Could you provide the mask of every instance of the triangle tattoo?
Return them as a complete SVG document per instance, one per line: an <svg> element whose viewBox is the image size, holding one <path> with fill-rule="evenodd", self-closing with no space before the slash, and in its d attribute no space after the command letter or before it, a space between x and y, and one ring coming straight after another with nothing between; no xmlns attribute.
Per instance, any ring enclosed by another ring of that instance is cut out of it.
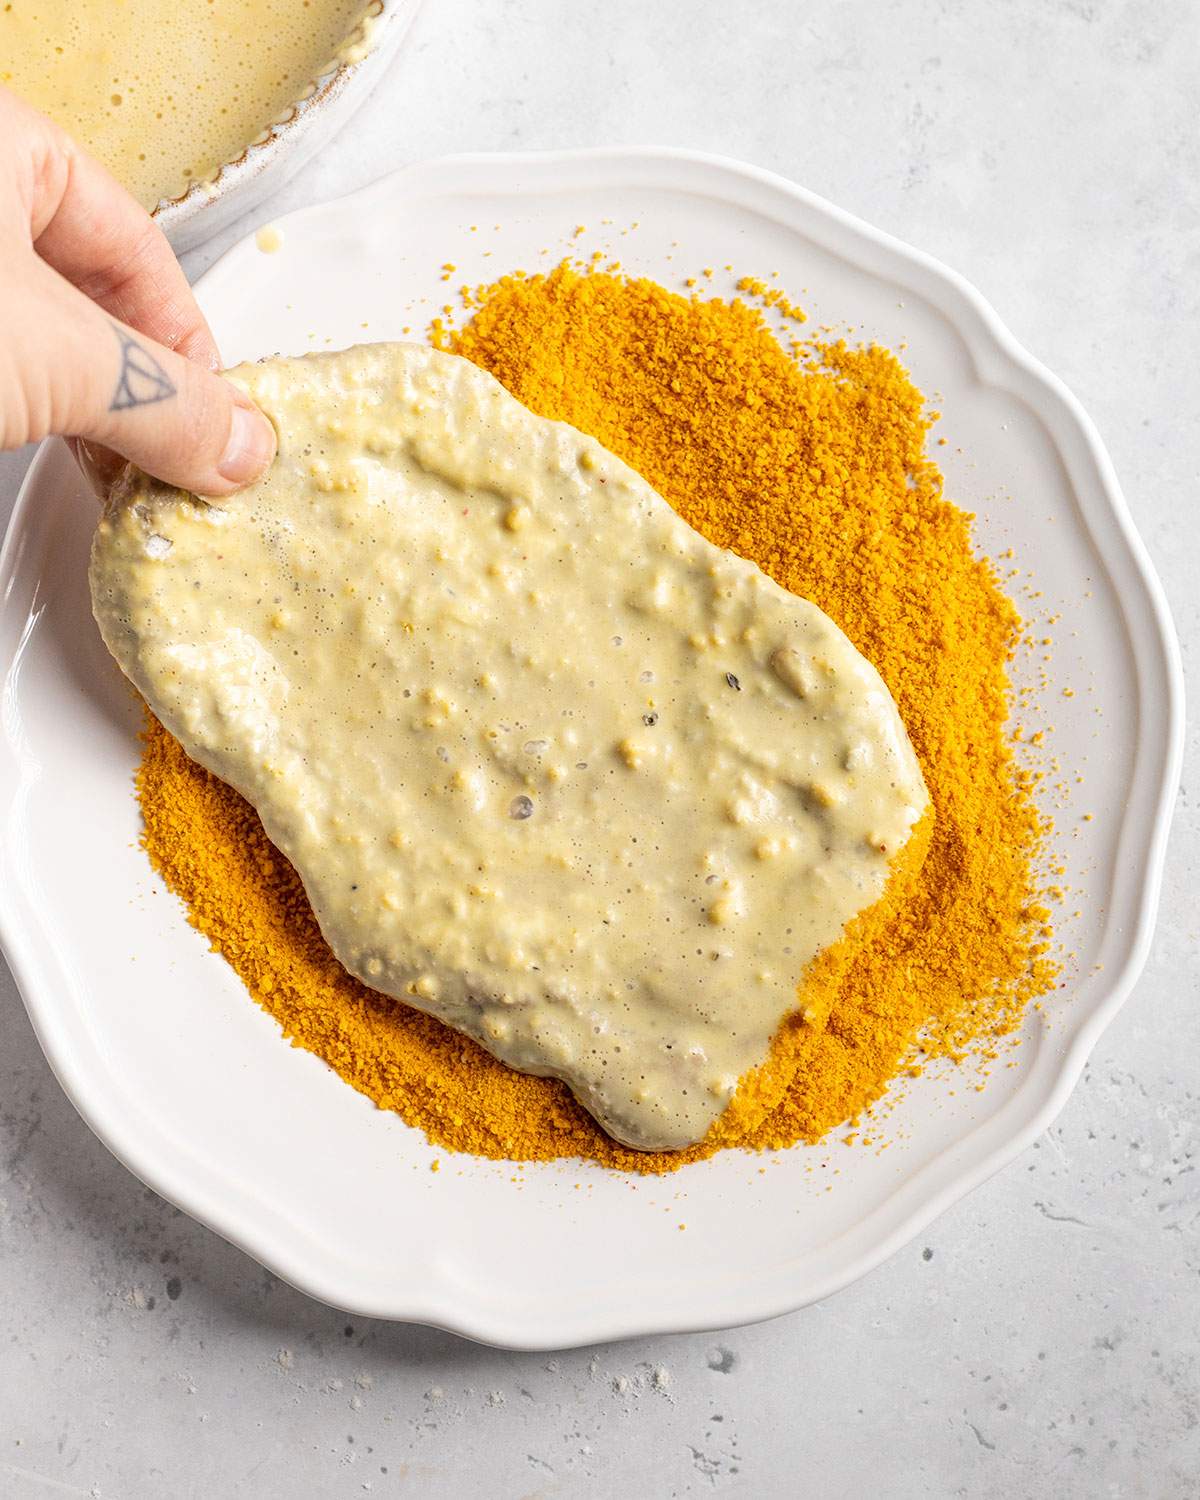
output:
<svg viewBox="0 0 1200 1500"><path fill-rule="evenodd" d="M176 394L176 388L160 364L151 353L116 324L111 324L121 346L122 362L117 384L110 405L110 411L120 411L162 401Z"/></svg>

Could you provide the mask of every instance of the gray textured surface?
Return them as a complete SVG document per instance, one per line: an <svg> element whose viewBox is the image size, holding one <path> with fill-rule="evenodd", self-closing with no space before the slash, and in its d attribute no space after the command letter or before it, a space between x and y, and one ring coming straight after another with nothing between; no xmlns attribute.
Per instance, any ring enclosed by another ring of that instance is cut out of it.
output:
<svg viewBox="0 0 1200 1500"><path fill-rule="evenodd" d="M1176 817L1159 932L1147 972L1057 1126L1026 1156L940 1221L926 1239L832 1302L774 1323L712 1337L661 1338L547 1358L487 1351L432 1332L353 1321L302 1298L141 1188L86 1131L50 1076L6 973L0 987L0 1496L197 1497L403 1495L434 1497L704 1496L943 1497L1194 1496L1200 1483L1200 1192L1195 1167L1200 1022L1197 932L1198 827L1193 753ZM1196 333L1200 282L1200 152L1195 124L1200 12L1192 0L851 1L835 5L622 0L602 5L429 0L409 51L368 106L356 138L340 140L278 200L278 210L348 189L395 164L444 151L644 142L711 148L777 169L954 264L982 288L1020 338L1071 384L1098 422L1172 601L1187 657L1200 639ZM0 517L6 515L24 459L0 459ZM197 273L222 242L190 260Z"/></svg>

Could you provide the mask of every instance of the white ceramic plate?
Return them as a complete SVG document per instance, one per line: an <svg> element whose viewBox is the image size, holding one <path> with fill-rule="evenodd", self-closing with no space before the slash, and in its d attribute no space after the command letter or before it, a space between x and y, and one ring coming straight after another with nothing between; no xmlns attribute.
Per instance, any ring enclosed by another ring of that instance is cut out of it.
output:
<svg viewBox="0 0 1200 1500"><path fill-rule="evenodd" d="M909 1088L887 1125L891 1149L801 1148L763 1159L731 1152L662 1180L631 1179L572 1162L526 1168L450 1156L352 1091L312 1056L289 1048L152 877L139 850L131 785L138 715L89 618L84 569L94 511L60 446L42 451L19 501L1 564L0 658L6 663L0 767L2 937L44 1049L63 1085L94 1130L142 1180L303 1290L359 1314L429 1322L496 1344L543 1349L653 1331L706 1328L765 1318L825 1296L866 1272L1034 1139L1062 1106L1101 1030L1128 993L1147 953L1182 742L1182 683L1169 615L1094 429L1065 388L1020 349L979 296L953 273L776 177L715 159L654 150L460 159L412 167L348 199L288 216L277 255L243 242L204 278L199 292L229 361L418 333L454 285L598 247L668 284L726 262L802 293L816 323L842 321L906 353L919 385L940 395L949 494L977 513L980 546L1035 569L1041 608L1062 612L1049 699L1057 756L1087 777L1075 807L1059 815L1077 919L1059 914L1059 932L1078 957L1046 1011L1030 1016L1017 1068L1001 1070L983 1094L930 1077Z"/></svg>

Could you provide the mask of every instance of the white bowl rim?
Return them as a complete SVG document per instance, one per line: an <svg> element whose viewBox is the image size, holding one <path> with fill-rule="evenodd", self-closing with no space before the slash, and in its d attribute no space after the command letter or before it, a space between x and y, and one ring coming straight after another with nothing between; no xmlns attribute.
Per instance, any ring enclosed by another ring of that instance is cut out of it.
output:
<svg viewBox="0 0 1200 1500"><path fill-rule="evenodd" d="M1140 889L1123 961L1062 1055L1054 1085L1030 1117L1001 1144L964 1168L917 1206L871 1248L797 1294L750 1287L718 1316L616 1319L581 1306L569 1326L534 1330L499 1307L462 1306L462 1289L449 1278L423 1286L384 1306L354 1299L327 1264L323 1268L259 1224L232 1225L228 1204L206 1184L176 1181L160 1164L171 1152L149 1150L128 1121L119 1121L96 1082L77 1066L55 1024L37 1005L39 959L23 933L5 883L0 881L0 940L50 1066L86 1123L122 1162L147 1185L302 1291L357 1316L421 1323L504 1348L536 1350L563 1348L654 1333L703 1331L769 1319L821 1300L866 1274L915 1237L923 1228L1031 1145L1062 1110L1097 1040L1128 997L1147 960L1153 933L1172 809L1180 777L1184 740L1184 685L1179 645L1165 597L1095 426L1067 386L1019 344L978 290L951 268L773 172L710 153L652 146L527 153L467 153L411 164L341 198L298 210L277 221L283 229L336 203L362 202L406 177L458 167L521 166L546 169L582 164L682 164L755 182L785 204L798 204L929 277L951 298L956 324L964 314L1076 429L1137 578L1149 614L1155 665L1163 676L1165 736L1153 747L1140 729L1134 768L1141 771L1152 748L1158 770L1150 830L1140 846ZM54 455L44 443L19 492L0 556L0 593L13 573L16 546L40 471ZM216 278L239 248L235 245L203 278Z"/></svg>
<svg viewBox="0 0 1200 1500"><path fill-rule="evenodd" d="M162 197L150 212L154 220L168 237L179 234L212 205L232 195L281 156L289 156L302 149L306 136L321 128L322 119L333 99L346 89L354 86L354 79L370 55L386 48L389 36L396 28L407 28L420 0L365 0L359 16L342 44L346 45L360 27L370 24L370 41L360 57L333 57L308 83L305 91L276 119L265 121L256 136L235 156L221 163L210 177L194 180L179 195Z"/></svg>

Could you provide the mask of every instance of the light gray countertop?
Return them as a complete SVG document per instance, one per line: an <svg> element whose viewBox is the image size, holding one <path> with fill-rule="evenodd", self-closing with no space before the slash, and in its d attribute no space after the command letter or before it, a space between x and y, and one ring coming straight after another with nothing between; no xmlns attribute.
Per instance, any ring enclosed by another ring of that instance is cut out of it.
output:
<svg viewBox="0 0 1200 1500"><path fill-rule="evenodd" d="M355 1320L305 1299L141 1187L86 1130L50 1075L6 971L0 974L0 1497L339 1498L369 1493L452 1500L590 1496L911 1497L1186 1497L1200 1486L1200 1181L1195 1172L1200 1046L1200 823L1187 791L1199 768L1192 749L1176 814L1158 934L1147 970L1058 1123L1038 1145L869 1278L825 1304L766 1325L712 1336L663 1337L547 1357L486 1350L433 1331ZM773 168L952 264L980 286L1021 341L1068 382L1097 421L1172 603L1187 662L1200 636L1200 360L1200 134L1196 131L1200 11L1192 0L848 0L824 7L793 0L616 0L588 6L553 0L428 0L408 48L352 128L255 219L356 187L394 165L449 151L647 143L707 148ZM0 458L0 520L5 519L28 455ZM194 275L249 226L243 224L187 260Z"/></svg>

